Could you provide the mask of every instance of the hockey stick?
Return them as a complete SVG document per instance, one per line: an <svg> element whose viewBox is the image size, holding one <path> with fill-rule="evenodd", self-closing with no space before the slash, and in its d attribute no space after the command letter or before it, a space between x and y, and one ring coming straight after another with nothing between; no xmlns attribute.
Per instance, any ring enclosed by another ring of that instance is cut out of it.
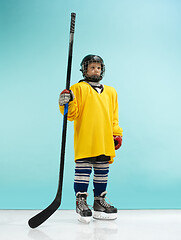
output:
<svg viewBox="0 0 181 240"><path fill-rule="evenodd" d="M61 203L62 192L63 178L64 165L65 151L66 139L67 121L68 107L68 103L65 107L64 113L63 124L62 141L61 148L60 167L59 178L59 182L58 186L57 193L53 202L45 209L33 217L28 221L28 223L31 228L35 228L37 227L47 220L59 207ZM70 88L70 83L71 71L72 61L73 43L75 24L75 20L76 14L71 12L70 36L69 47L68 65L67 70L66 86L66 90Z"/></svg>

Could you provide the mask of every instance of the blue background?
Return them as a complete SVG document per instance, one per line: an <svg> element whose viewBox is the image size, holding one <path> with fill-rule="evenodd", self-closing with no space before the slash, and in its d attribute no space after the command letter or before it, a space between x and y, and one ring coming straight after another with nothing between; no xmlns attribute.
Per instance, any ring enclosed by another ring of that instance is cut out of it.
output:
<svg viewBox="0 0 181 240"><path fill-rule="evenodd" d="M89 53L98 54L104 59L106 66L106 73L102 83L115 87L119 97L119 105L120 125L124 131L124 142L122 148L118 151L114 162L110 167L110 172L108 186L108 198L120 209L148 209L181 208L181 154L180 150L181 122L180 104L181 100L180 92L181 82L181 0L102 0L98 1L72 0L63 1L59 0L0 0L0 149L0 209L43 209L51 203L55 196L58 182L61 134L63 117L59 114L58 103L59 94L65 87L68 52L70 16L71 11L77 13L71 84L75 83L81 79L80 64L83 57ZM73 189L74 170L73 135L73 123L68 122L68 128L62 205L62 209L75 209L75 199ZM89 203L92 204L92 182L89 189Z"/></svg>

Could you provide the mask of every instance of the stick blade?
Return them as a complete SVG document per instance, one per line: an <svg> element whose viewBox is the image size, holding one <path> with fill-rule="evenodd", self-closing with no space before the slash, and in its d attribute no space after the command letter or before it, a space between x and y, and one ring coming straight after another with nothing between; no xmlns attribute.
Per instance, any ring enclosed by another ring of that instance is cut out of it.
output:
<svg viewBox="0 0 181 240"><path fill-rule="evenodd" d="M60 201L56 201L58 200L56 198L48 207L30 219L29 218L28 224L31 228L35 228L42 224L44 222L58 209L60 205Z"/></svg>

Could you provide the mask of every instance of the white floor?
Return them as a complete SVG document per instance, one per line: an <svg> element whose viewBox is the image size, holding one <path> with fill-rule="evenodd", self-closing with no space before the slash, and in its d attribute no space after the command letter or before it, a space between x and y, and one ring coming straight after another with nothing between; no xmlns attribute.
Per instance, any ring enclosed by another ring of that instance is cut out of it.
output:
<svg viewBox="0 0 181 240"><path fill-rule="evenodd" d="M27 223L28 219L40 211L34 210L0 210L0 240L15 240L13 239L22 240L64 240L68 239L75 240L137 240L181 240L181 210L120 210L118 214L118 219L109 221L93 220L88 224L83 224L78 221L74 210L59 210L52 215L49 219L36 229L30 229Z"/></svg>

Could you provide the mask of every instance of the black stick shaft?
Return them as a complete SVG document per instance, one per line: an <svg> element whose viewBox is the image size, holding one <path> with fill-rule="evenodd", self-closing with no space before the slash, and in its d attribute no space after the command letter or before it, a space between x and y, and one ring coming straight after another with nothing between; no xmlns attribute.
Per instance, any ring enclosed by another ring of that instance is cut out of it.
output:
<svg viewBox="0 0 181 240"><path fill-rule="evenodd" d="M59 180L59 184L57 194L57 196L55 197L59 198L60 196L60 203L61 201L62 192L63 180L64 165L65 153L66 140L67 124L67 117L68 113L67 112L64 116L63 125L62 142L61 149L60 166ZM75 23L75 18L76 14L74 13L72 13L71 16L70 33L69 50L68 62L67 69L66 87L67 90L69 90L70 86L71 72L72 62L73 44L74 35Z"/></svg>
<svg viewBox="0 0 181 240"><path fill-rule="evenodd" d="M45 209L33 217L28 221L28 223L31 228L35 228L37 227L47 220L59 207L61 203L62 194L63 178L64 167L65 153L66 140L67 122L67 113L64 115L63 124L62 140L61 149L60 163L59 182L56 196L53 202ZM75 23L75 19L76 13L71 13L70 35L70 36L69 46L69 50L68 63L67 70L66 89L69 89L70 87L71 70L72 62L73 43L74 35Z"/></svg>

